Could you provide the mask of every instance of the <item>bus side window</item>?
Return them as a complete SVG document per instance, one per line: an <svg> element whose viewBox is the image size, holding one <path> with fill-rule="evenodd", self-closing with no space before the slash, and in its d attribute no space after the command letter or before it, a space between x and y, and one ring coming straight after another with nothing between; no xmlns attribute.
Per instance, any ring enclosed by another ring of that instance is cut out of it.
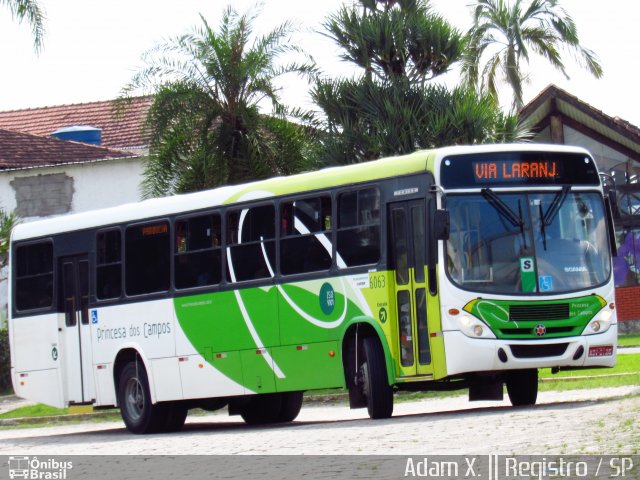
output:
<svg viewBox="0 0 640 480"><path fill-rule="evenodd" d="M354 191L342 193L338 196L338 228L337 241L338 263L348 267L378 263L380 256L380 194L377 188L370 187Z"/></svg>
<svg viewBox="0 0 640 480"><path fill-rule="evenodd" d="M175 242L176 246L174 259L175 283L176 288L180 289L219 284L221 279L221 250L220 246L221 220L219 214L211 214L177 221L175 225Z"/></svg>
<svg viewBox="0 0 640 480"><path fill-rule="evenodd" d="M166 220L147 224L128 227L125 232L125 288L127 295L135 295L167 291L170 283L170 247L169 224Z"/></svg>
<svg viewBox="0 0 640 480"><path fill-rule="evenodd" d="M227 277L229 281L245 281L258 279L269 278L275 268L275 207L270 204L246 208L229 212L227 216L227 245L229 249L229 255L227 259Z"/></svg>
<svg viewBox="0 0 640 480"><path fill-rule="evenodd" d="M43 242L19 247L16 251L16 278L14 298L16 307L18 311L48 308L53 305L53 246L51 242Z"/></svg>
<svg viewBox="0 0 640 480"><path fill-rule="evenodd" d="M107 299L120 298L122 291L122 264L121 233L119 229L102 232L97 233L96 286L96 297L99 299Z"/></svg>
<svg viewBox="0 0 640 480"><path fill-rule="evenodd" d="M328 270L331 266L332 260L331 231L331 198L327 196L316 197L286 202L281 203L281 272L285 275Z"/></svg>

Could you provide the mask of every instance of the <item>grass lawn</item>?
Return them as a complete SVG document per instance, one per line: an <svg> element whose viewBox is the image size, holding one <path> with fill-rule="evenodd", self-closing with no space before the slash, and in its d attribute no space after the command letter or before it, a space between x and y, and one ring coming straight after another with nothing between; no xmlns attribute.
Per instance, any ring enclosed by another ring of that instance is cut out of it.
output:
<svg viewBox="0 0 640 480"><path fill-rule="evenodd" d="M63 415L68 414L68 408L61 409L40 404L37 405L25 406L0 414L0 419L6 419L28 417L50 416Z"/></svg>
<svg viewBox="0 0 640 480"><path fill-rule="evenodd" d="M619 335L618 340L619 347L620 346L640 346L640 334L625 334L623 335Z"/></svg>
<svg viewBox="0 0 640 480"><path fill-rule="evenodd" d="M561 371L556 374L552 374L550 369L546 368L539 371L539 378L559 378L566 377L589 376L603 376L622 373L637 373L638 377L635 379L640 382L640 354L624 354L617 356L616 366L612 368L598 368L575 370L565 370Z"/></svg>
<svg viewBox="0 0 640 480"><path fill-rule="evenodd" d="M625 354L617 356L617 362L615 367L611 368L601 368L578 370L573 370L561 371L556 374L552 374L550 369L540 369L539 374L540 381L539 388L540 391L558 390L569 390L603 388L630 385L640 385L640 354Z"/></svg>

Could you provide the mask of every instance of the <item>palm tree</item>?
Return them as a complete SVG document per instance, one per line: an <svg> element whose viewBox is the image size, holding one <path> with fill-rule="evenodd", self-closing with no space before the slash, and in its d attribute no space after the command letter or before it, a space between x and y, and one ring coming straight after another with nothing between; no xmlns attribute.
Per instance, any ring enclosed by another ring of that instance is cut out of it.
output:
<svg viewBox="0 0 640 480"><path fill-rule="evenodd" d="M312 98L324 114L327 136L323 141L322 160L326 163L356 163L386 156L413 152L417 149L456 144L470 144L523 139L523 135L514 116L504 115L488 94L476 94L475 89L463 86L452 89L430 83L433 78L443 73L462 58L465 42L461 33L432 11L427 0L359 0L348 7L343 7L325 22L326 33L342 50L342 58L353 63L363 70L362 76L354 79L318 79L312 91Z"/></svg>
<svg viewBox="0 0 640 480"><path fill-rule="evenodd" d="M287 22L251 43L254 16L242 15L228 7L224 12L216 32L201 15L202 25L191 32L169 40L146 53L144 57L146 65L124 90L124 96L137 88L151 89L155 96L148 118L152 137L143 186L144 196L156 196L197 190L279 174L290 174L309 167L313 160L313 142L308 129L288 120L292 117L306 119L302 112L288 109L281 103L274 80L290 71L305 74L314 71L310 63L276 64L281 54L299 51L287 41L293 28ZM271 115L263 115L259 109L270 103Z"/></svg>
<svg viewBox="0 0 640 480"><path fill-rule="evenodd" d="M467 58L463 66L463 74L470 84L488 91L492 97L498 99L498 82L504 80L513 91L513 106L518 109L523 106L523 83L527 80L522 68L522 62L529 64L530 51L543 57L569 79L561 54L561 49L569 50L588 71L597 78L602 77L602 68L594 52L581 46L575 22L557 0L516 0L512 2L505 0L476 0L473 16L474 23L468 34Z"/></svg>
<svg viewBox="0 0 640 480"><path fill-rule="evenodd" d="M0 0L0 4L4 4L8 7L13 18L20 23L25 19L31 26L34 42L34 48L38 54L41 50L43 45L44 29L44 23L45 15L43 10L36 0Z"/></svg>

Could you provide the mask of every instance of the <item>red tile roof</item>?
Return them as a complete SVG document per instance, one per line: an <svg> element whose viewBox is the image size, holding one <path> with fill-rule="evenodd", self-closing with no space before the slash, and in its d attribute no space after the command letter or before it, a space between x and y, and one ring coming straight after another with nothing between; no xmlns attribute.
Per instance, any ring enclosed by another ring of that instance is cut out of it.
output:
<svg viewBox="0 0 640 480"><path fill-rule="evenodd" d="M149 134L144 127L147 114L153 100L149 95L142 97L134 97L124 103L125 108L119 109L116 100L35 108L0 112L0 129L20 132L47 137L60 128L80 125L96 127L102 129L102 146L123 150L147 148L149 143Z"/></svg>
<svg viewBox="0 0 640 480"><path fill-rule="evenodd" d="M72 163L80 163L121 158L132 158L138 156L134 153L80 143L0 129L0 170L50 166Z"/></svg>

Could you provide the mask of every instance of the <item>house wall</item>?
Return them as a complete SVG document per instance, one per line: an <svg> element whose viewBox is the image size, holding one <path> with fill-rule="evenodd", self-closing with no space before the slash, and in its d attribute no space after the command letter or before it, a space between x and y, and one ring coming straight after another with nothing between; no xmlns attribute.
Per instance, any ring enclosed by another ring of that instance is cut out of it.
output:
<svg viewBox="0 0 640 480"><path fill-rule="evenodd" d="M8 212L16 210L20 216L20 221L25 222L55 216L114 206L141 200L140 187L143 170L143 158L101 161L89 163L9 171L0 171L0 207ZM3 267L0 271L0 329L6 324L7 306L7 283L8 269Z"/></svg>
<svg viewBox="0 0 640 480"><path fill-rule="evenodd" d="M19 210L25 214L20 216L22 221L30 221L56 215L72 213L119 205L140 200L140 186L143 170L143 160L138 158L49 167L0 172L0 206L7 211Z"/></svg>

